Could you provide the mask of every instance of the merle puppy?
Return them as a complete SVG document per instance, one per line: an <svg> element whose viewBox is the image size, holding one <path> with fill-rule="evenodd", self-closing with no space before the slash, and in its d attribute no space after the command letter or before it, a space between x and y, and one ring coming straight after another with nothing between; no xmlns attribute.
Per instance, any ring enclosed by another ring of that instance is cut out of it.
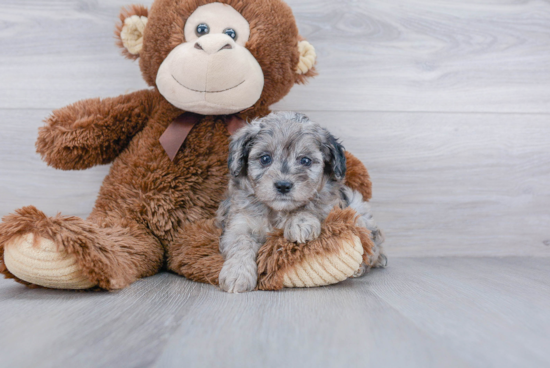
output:
<svg viewBox="0 0 550 368"><path fill-rule="evenodd" d="M291 242L305 243L318 237L321 231L321 224L335 206L354 208L360 216L358 224L370 229L375 245L369 266L385 266L386 258L381 251L383 236L371 217L369 204L364 202L361 194L345 186L346 161L343 146L328 131L301 114L288 112L278 112L253 122L235 134L230 145L229 166L231 177L227 198L220 206L218 213L218 224L223 230L219 249L226 259L218 279L222 290L236 293L254 290L257 282L257 253L266 240L267 234L275 229L284 229L284 237ZM364 265L355 275L360 275L366 270Z"/></svg>

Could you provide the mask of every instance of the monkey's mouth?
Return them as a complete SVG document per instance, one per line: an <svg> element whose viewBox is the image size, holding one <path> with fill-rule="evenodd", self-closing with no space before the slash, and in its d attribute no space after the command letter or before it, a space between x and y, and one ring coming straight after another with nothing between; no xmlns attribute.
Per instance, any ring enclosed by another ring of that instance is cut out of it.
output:
<svg viewBox="0 0 550 368"><path fill-rule="evenodd" d="M245 81L245 80L232 87L223 90L215 91L203 91L190 88L186 86L180 82L172 75L172 77L178 84L187 89L194 92L201 93L219 93L231 90L236 88L243 84Z"/></svg>

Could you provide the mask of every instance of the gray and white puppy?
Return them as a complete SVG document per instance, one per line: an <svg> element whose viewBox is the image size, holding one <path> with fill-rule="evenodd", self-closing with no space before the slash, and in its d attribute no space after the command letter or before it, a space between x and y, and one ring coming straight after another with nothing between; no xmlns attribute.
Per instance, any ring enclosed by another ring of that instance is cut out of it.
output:
<svg viewBox="0 0 550 368"><path fill-rule="evenodd" d="M385 267L386 259L381 250L383 235L373 220L368 203L364 202L361 194L345 186L346 161L343 146L328 131L301 114L289 112L278 112L254 121L234 135L231 143L228 163L231 176L227 198L220 206L217 217L219 225L223 230L219 249L226 259L218 279L222 290L236 293L254 290L257 282L257 267L256 260L259 249L266 241L267 234L275 229L284 229L284 237L291 242L305 243L318 237L321 231L321 224L335 206L354 208L360 216L359 224L371 230L376 246L369 265ZM355 275L359 276L366 270L364 265Z"/></svg>

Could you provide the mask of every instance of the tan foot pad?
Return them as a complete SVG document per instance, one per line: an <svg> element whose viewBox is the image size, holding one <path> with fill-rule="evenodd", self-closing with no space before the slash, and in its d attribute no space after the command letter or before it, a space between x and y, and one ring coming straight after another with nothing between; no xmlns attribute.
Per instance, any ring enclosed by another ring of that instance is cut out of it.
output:
<svg viewBox="0 0 550 368"><path fill-rule="evenodd" d="M62 289L87 289L96 286L86 278L82 273L76 260L75 256L67 254L63 249L58 249L53 241L40 237L34 245L34 234L27 234L20 237L16 238L4 247L4 263L8 270L14 275L20 279L33 284L49 288Z"/></svg>
<svg viewBox="0 0 550 368"><path fill-rule="evenodd" d="M352 276L361 266L363 261L362 256L364 251L360 239L354 236L354 242L347 242L343 244L340 252L329 256L325 255L319 256L310 256L287 272L283 278L283 285L288 288L303 287L314 287L338 283Z"/></svg>

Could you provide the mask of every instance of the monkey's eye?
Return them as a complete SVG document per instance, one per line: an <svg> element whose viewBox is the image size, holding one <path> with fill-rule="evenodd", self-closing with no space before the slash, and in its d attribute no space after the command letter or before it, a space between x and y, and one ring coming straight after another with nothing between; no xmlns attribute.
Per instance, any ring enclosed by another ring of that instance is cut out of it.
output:
<svg viewBox="0 0 550 368"><path fill-rule="evenodd" d="M231 28L227 28L222 32L232 38L234 40L238 39L237 38L237 34L235 30Z"/></svg>
<svg viewBox="0 0 550 368"><path fill-rule="evenodd" d="M263 155L260 159L261 164L264 166L269 166L272 162L272 157L269 155Z"/></svg>
<svg viewBox="0 0 550 368"><path fill-rule="evenodd" d="M303 157L300 162L301 164L302 165L307 167L311 166L312 162L312 160L311 159L307 157Z"/></svg>
<svg viewBox="0 0 550 368"><path fill-rule="evenodd" d="M196 35L199 37L203 36L209 33L210 31L210 29L208 25L204 23L202 23L198 25L196 29Z"/></svg>

